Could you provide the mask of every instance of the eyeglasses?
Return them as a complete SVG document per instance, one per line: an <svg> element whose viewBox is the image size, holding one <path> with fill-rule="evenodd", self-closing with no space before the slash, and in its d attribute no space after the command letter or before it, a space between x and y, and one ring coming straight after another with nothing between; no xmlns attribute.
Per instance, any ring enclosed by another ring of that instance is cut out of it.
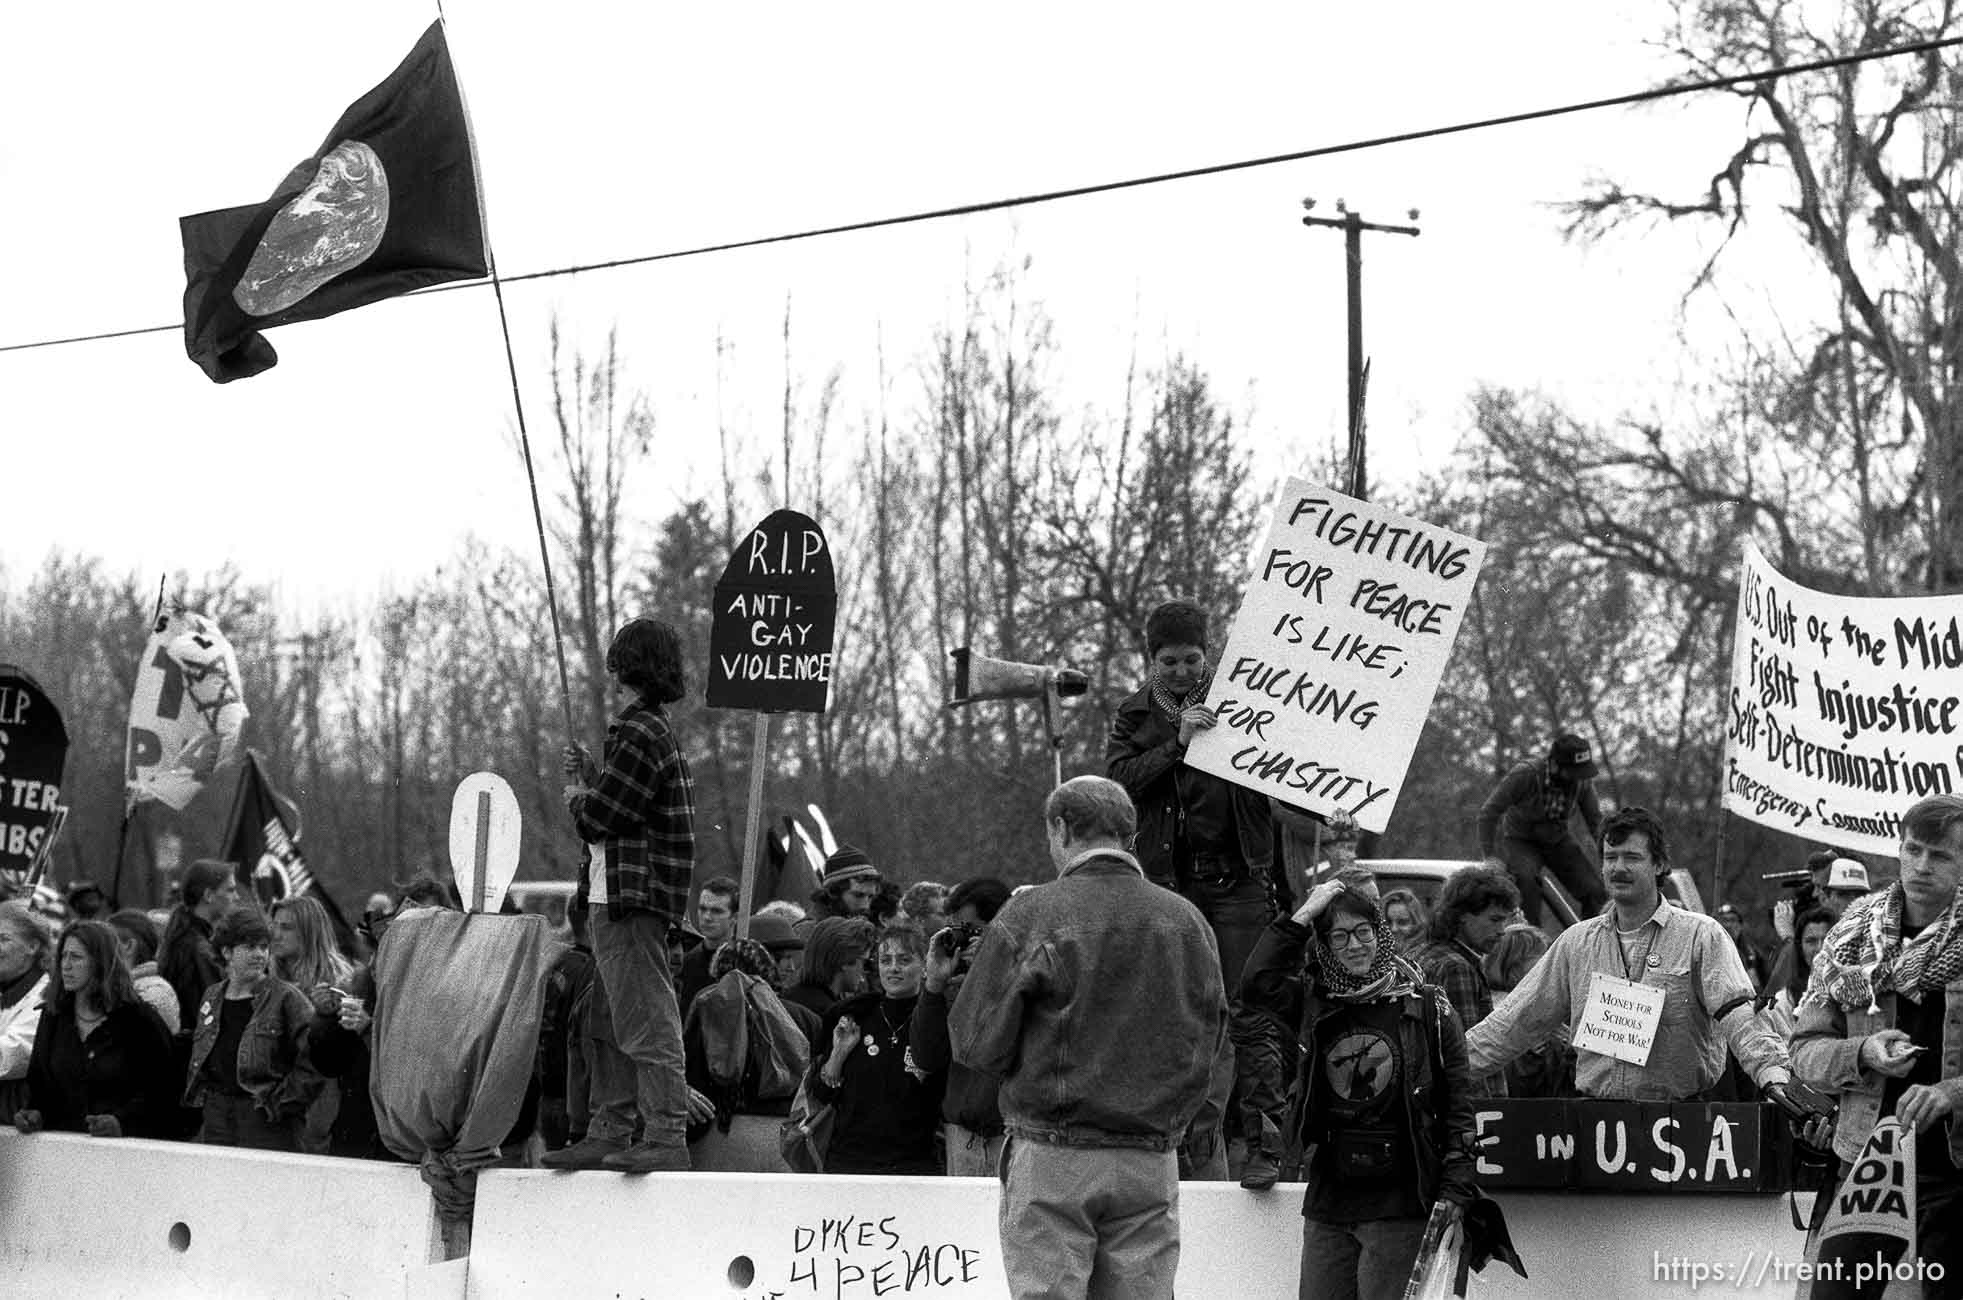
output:
<svg viewBox="0 0 1963 1300"><path fill-rule="evenodd" d="M1378 940L1375 926L1368 924L1362 924L1348 929L1333 929L1328 938L1328 945L1332 951L1340 951L1352 946L1374 946Z"/></svg>

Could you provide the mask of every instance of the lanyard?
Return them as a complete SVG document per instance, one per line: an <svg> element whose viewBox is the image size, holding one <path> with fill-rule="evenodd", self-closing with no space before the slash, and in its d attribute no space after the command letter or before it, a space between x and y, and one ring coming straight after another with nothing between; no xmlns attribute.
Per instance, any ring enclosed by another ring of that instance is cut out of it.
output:
<svg viewBox="0 0 1963 1300"><path fill-rule="evenodd" d="M1638 975L1631 972L1628 950L1624 944L1622 933L1618 929L1615 939L1619 955L1621 959L1626 979L1632 983L1640 982ZM1636 969L1646 971L1648 967L1649 957L1656 941L1656 933L1652 931ZM1615 928L1611 917L1611 927ZM1646 921L1643 928L1650 924Z"/></svg>

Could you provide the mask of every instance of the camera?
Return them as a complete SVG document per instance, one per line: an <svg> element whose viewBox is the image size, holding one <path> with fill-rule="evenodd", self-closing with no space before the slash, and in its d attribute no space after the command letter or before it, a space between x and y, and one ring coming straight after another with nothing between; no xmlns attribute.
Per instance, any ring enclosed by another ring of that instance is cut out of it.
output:
<svg viewBox="0 0 1963 1300"><path fill-rule="evenodd" d="M984 933L985 928L982 924L970 922L952 922L946 928L949 946L954 950L958 951L965 948Z"/></svg>
<svg viewBox="0 0 1963 1300"><path fill-rule="evenodd" d="M966 922L951 922L942 933L946 952L960 953L974 940L982 935L986 927L978 923Z"/></svg>

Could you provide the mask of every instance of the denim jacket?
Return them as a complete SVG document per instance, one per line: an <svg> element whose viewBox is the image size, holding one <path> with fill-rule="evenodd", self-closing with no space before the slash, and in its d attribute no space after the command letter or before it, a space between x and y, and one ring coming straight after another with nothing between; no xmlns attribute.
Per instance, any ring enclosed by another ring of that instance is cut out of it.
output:
<svg viewBox="0 0 1963 1300"><path fill-rule="evenodd" d="M1875 1000L1878 1011L1844 1010L1829 996L1802 1002L1790 1046L1794 1074L1809 1085L1840 1096L1840 1111L1833 1138L1836 1155L1852 1163L1879 1120L1887 1077L1869 1069L1860 1062L1860 1050L1868 1036L1896 1025L1896 993L1886 991ZM1949 1097L1953 1108L1946 1120L1951 1159L1963 1167L1963 1028L1963 978L1945 985L1940 1081L1932 1086Z"/></svg>
<svg viewBox="0 0 1963 1300"><path fill-rule="evenodd" d="M302 1116L322 1089L325 1081L312 1064L307 1037L315 1015L306 994L281 980L269 976L254 995L251 1016L240 1043L237 1070L238 1084L253 1096L257 1108L271 1123L282 1123ZM183 1103L191 1108L203 1105L206 1089L201 1071L218 1037L226 982L221 980L207 989L199 1003Z"/></svg>
<svg viewBox="0 0 1963 1300"><path fill-rule="evenodd" d="M1012 897L990 925L948 1019L954 1060L1002 1079L999 1105L1008 1133L1058 1145L1173 1149L1207 1101L1210 1082L1229 1056L1227 1003L1212 931L1191 902L1146 880L1135 859L1123 852L1087 854L1067 864L1058 879Z"/></svg>
<svg viewBox="0 0 1963 1300"><path fill-rule="evenodd" d="M1429 1206L1442 1196L1463 1204L1474 1196L1475 1110L1462 1024L1440 988L1420 983L1414 995L1403 997L1399 1022L1399 1053L1406 1066L1403 1099L1418 1164L1416 1172L1420 1201ZM1343 1007L1307 986L1301 975L1309 931L1286 918L1272 924L1262 936L1245 967L1240 994L1244 1006L1298 1030L1303 1051L1292 1094L1302 1132L1286 1136L1314 1146L1325 1135L1306 1131L1317 1110L1314 1092L1322 1073L1318 1066L1317 1047L1320 1026Z"/></svg>

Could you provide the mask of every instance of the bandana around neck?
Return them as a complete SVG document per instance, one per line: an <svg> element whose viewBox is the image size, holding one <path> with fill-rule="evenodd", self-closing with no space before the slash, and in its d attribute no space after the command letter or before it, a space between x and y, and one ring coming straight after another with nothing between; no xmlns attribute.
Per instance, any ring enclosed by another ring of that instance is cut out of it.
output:
<svg viewBox="0 0 1963 1300"><path fill-rule="evenodd" d="M1202 702L1210 686L1213 675L1213 667L1210 663L1194 687L1183 699L1174 696L1164 682L1155 664L1152 672L1150 687L1151 697L1155 705L1176 724L1184 710Z"/></svg>
<svg viewBox="0 0 1963 1300"><path fill-rule="evenodd" d="M1388 920L1380 920L1377 925L1377 951L1371 967L1362 975L1351 973L1319 934L1310 933L1309 963L1314 980L1329 996L1346 1001L1365 1001L1407 995L1414 991L1415 981L1411 978L1409 967L1397 956Z"/></svg>
<svg viewBox="0 0 1963 1300"><path fill-rule="evenodd" d="M1819 969L1806 995L1810 1000L1820 990L1844 1009L1877 1012L1879 994L1893 991L1918 1002L1924 993L1940 989L1963 974L1963 892L1952 898L1949 907L1914 938L1905 942L1902 933L1904 895L1899 881L1884 893L1856 901L1830 932L1816 960Z"/></svg>

